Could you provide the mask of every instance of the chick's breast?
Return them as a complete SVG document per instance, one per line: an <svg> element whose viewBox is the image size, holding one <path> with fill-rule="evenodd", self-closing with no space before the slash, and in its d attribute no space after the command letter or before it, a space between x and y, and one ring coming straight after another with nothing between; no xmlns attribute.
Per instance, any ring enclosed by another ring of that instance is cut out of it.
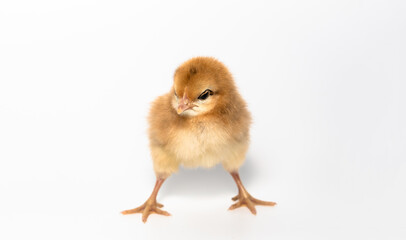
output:
<svg viewBox="0 0 406 240"><path fill-rule="evenodd" d="M242 119L235 118L234 123L229 121L222 121L221 117L202 117L190 118L180 117L170 105L171 95L167 94L158 98L152 105L149 117L149 132L151 153L155 171L157 175L165 176L177 171L179 165L181 164L187 167L212 167L221 162L225 168L231 171L239 168L244 161L249 142L248 126L240 127L232 126L235 125L248 125L249 119L240 118ZM243 117L245 114L239 114ZM245 115L249 115L248 111Z"/></svg>

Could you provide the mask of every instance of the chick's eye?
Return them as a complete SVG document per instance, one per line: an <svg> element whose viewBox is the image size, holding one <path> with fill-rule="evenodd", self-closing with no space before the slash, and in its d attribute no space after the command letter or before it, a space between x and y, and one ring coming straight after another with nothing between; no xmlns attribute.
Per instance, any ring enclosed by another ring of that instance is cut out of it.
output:
<svg viewBox="0 0 406 240"><path fill-rule="evenodd" d="M210 90L205 90L198 98L198 99L203 100L207 99L209 96L210 95L211 95L214 93Z"/></svg>

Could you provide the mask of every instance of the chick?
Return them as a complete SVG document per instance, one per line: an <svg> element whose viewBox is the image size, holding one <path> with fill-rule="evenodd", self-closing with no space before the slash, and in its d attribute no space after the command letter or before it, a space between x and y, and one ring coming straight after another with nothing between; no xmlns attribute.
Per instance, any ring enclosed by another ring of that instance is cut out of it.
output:
<svg viewBox="0 0 406 240"><path fill-rule="evenodd" d="M244 187L240 179L238 170L244 162L249 143L249 133L251 118L244 101L238 92L232 76L226 67L220 62L213 58L207 57L197 57L184 62L175 72L173 86L169 93L159 97L153 102L149 115L149 138L154 170L157 178L152 194L144 204L137 208L123 211L122 214L142 213L142 221L145 222L150 214L154 213L169 216L169 212L159 209L164 206L156 201L157 194L162 184L171 174L176 172L180 165L193 168L198 167L210 168L221 163L225 169L231 174L238 187L238 195L232 198L236 203L230 206L230 210L243 206L247 207L252 213L256 214L255 205L273 206L277 203L263 201L253 198Z"/></svg>

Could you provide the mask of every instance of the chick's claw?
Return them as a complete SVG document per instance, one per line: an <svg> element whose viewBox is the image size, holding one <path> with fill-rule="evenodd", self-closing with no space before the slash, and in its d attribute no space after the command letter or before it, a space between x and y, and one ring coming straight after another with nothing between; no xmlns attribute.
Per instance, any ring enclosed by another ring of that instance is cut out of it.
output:
<svg viewBox="0 0 406 240"><path fill-rule="evenodd" d="M250 210L252 214L256 215L256 211L255 206L256 205L273 206L277 204L275 202L271 202L259 200L255 198L250 195L245 195L247 196L242 195L238 195L232 198L233 201L237 201L238 202L230 206L229 210L232 210L240 207L245 206Z"/></svg>
<svg viewBox="0 0 406 240"><path fill-rule="evenodd" d="M252 200L256 205L271 206L275 206L276 204L275 202L265 201L260 200L258 199L252 198Z"/></svg>
<svg viewBox="0 0 406 240"><path fill-rule="evenodd" d="M125 215L130 214L141 213L142 215L142 221L145 223L147 220L150 214L154 213L166 216L170 216L170 213L167 212L158 208L163 208L163 205L159 203L153 203L147 202L145 203L139 207L136 208L123 211L121 213Z"/></svg>
<svg viewBox="0 0 406 240"><path fill-rule="evenodd" d="M233 201L237 201L239 199L239 195L237 195L232 198Z"/></svg>

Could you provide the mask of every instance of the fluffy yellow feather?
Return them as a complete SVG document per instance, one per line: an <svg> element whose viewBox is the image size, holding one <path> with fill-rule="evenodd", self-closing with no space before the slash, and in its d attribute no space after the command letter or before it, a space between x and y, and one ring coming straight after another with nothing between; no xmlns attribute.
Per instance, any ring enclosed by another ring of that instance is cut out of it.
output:
<svg viewBox="0 0 406 240"><path fill-rule="evenodd" d="M239 193L233 200L238 201L229 208L234 209L241 206L247 206L254 215L256 212L254 204L274 206L275 202L266 202L253 198L246 190L242 184L237 171L244 162L249 143L249 129L251 121L250 114L243 99L238 92L231 74L223 64L214 58L206 57L196 57L185 62L175 71L173 88L168 93L157 98L152 104L148 119L149 127L150 149L157 180L154 190L149 199L144 204L137 208L123 211L122 214L142 213L142 219L145 223L150 213L155 213L163 215L169 215L169 213L160 209L163 205L156 202L156 197L160 187L166 178L178 170L179 165L187 167L202 167L209 168L221 163L226 170L230 173L236 182Z"/></svg>

